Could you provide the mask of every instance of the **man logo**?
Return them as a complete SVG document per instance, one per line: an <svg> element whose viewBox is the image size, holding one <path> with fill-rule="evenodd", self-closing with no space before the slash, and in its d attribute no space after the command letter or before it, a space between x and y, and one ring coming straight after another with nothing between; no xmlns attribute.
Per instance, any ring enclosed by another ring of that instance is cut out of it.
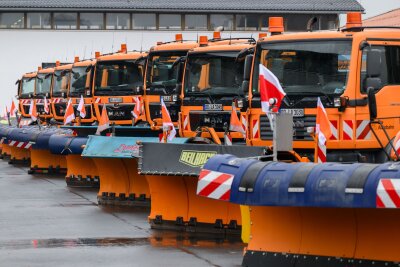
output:
<svg viewBox="0 0 400 267"><path fill-rule="evenodd" d="M217 152L215 151L201 151L183 150L181 153L180 159L179 161L184 164L193 167L201 167L206 163L208 159L217 154Z"/></svg>

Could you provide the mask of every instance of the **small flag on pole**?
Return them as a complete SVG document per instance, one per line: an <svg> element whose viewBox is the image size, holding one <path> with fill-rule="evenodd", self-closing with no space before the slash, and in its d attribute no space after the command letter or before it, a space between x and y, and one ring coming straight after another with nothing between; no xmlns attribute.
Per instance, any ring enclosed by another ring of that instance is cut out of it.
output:
<svg viewBox="0 0 400 267"><path fill-rule="evenodd" d="M74 110L72 105L72 101L73 100L69 99L66 110L64 117L64 125L65 125L72 122L75 118Z"/></svg>
<svg viewBox="0 0 400 267"><path fill-rule="evenodd" d="M167 132L167 141L172 141L173 139L176 135L176 131L171 119L169 112L162 98L161 99L161 107L163 126L163 131L166 132Z"/></svg>
<svg viewBox="0 0 400 267"><path fill-rule="evenodd" d="M82 95L81 96L78 107L79 115L81 118L85 118L86 116L86 112L84 99Z"/></svg>
<svg viewBox="0 0 400 267"><path fill-rule="evenodd" d="M103 131L109 128L110 126L110 122L108 117L107 110L105 104L103 104L103 106L99 123L96 133L96 135L100 135L102 131Z"/></svg>

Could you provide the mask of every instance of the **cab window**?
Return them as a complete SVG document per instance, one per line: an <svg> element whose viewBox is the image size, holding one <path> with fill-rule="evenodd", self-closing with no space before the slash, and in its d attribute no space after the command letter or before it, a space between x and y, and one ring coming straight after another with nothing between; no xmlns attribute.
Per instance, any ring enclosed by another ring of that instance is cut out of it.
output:
<svg viewBox="0 0 400 267"><path fill-rule="evenodd" d="M372 46L364 49L362 54L361 75L361 90L364 94L367 90L366 80L367 78L367 54L371 49L380 51L382 56L381 57L381 74L377 77L372 77L370 78L378 79L380 84L380 88L376 88L379 90L385 86L392 85L400 85L400 46Z"/></svg>

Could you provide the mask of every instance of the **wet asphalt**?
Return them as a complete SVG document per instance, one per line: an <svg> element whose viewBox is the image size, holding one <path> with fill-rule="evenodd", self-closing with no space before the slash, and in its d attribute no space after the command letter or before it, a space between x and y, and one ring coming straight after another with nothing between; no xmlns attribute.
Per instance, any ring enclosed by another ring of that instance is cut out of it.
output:
<svg viewBox="0 0 400 267"><path fill-rule="evenodd" d="M9 165L5 160L0 160L0 266L135 266L240 266L242 260L243 244L236 238L225 239L218 236L181 233L172 231L161 231L151 230L147 220L148 210L142 209L101 207L97 205L96 190L67 187L62 176L37 175L27 175L28 167Z"/></svg>

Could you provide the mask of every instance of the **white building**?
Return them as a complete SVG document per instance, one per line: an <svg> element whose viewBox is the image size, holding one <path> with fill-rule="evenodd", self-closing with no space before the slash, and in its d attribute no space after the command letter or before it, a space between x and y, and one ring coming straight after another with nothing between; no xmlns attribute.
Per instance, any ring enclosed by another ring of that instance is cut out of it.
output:
<svg viewBox="0 0 400 267"><path fill-rule="evenodd" d="M128 50L147 50L158 41L167 41L174 38L175 33L184 33L184 39L196 39L198 35L210 35L214 28L224 26L223 36L251 36L268 29L268 17L273 16L283 16L285 21L285 30L290 31L306 31L308 21L315 16L318 20L314 29L330 29L338 27L340 14L363 10L362 6L355 0L251 0L247 1L231 0L157 0L70 0L66 1L52 0L0 0L0 47L2 63L0 67L0 85L2 89L2 96L0 100L0 107L10 103L11 99L17 92L14 83L23 73L33 71L43 62L54 62L58 60L65 62L71 62L74 56L90 58L96 50L105 53L118 50L120 43L128 43Z"/></svg>

